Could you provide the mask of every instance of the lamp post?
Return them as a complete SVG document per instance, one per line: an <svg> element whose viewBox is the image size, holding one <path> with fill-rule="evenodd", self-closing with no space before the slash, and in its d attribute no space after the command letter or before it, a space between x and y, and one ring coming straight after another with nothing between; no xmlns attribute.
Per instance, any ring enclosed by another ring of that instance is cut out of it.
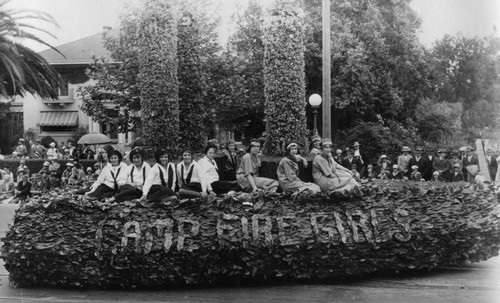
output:
<svg viewBox="0 0 500 303"><path fill-rule="evenodd" d="M322 99L320 95L316 94L312 94L309 98L309 104L311 105L314 119L313 121L314 125L314 135L318 135L317 124L317 119L318 109L322 102Z"/></svg>

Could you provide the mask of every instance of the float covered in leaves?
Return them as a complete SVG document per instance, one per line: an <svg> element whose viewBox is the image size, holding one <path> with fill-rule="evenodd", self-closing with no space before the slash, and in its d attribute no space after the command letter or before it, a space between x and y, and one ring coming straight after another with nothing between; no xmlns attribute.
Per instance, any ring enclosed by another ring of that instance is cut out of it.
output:
<svg viewBox="0 0 500 303"><path fill-rule="evenodd" d="M254 196L243 194L235 198L230 197L220 198L210 203L201 199L178 201L168 204L143 204L131 202L110 205L98 202L79 202L66 193L56 193L36 198L18 210L4 241L2 253L12 283L24 287L32 286L122 288L146 287L163 288L188 284L206 284L230 280L274 280L338 278L363 275L379 271L398 271L410 269L431 269L442 265L481 261L497 255L500 247L500 216L498 196L491 190L484 190L468 185L455 185L424 183L376 183L363 186L364 197L345 199L326 194L307 197L294 197L277 194ZM253 199L254 208L243 208L241 201Z"/></svg>

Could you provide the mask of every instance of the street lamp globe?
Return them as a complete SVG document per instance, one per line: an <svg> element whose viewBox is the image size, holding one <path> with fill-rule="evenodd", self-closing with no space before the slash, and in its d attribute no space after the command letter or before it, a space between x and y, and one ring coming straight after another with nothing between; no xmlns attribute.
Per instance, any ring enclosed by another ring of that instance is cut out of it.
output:
<svg viewBox="0 0 500 303"><path fill-rule="evenodd" d="M311 106L316 108L320 106L322 102L322 99L320 95L318 94L312 94L309 98L309 103Z"/></svg>

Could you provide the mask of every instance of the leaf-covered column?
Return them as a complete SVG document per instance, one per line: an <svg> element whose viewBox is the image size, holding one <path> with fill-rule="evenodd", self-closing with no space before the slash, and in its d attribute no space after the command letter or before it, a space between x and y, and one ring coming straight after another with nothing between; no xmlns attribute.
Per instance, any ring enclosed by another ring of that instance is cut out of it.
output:
<svg viewBox="0 0 500 303"><path fill-rule="evenodd" d="M178 63L180 126L180 147L188 147L196 151L201 151L203 147L203 138L204 132L203 119L204 115L203 104L203 99L206 94L205 88L205 84L200 61L199 45L201 41L198 22L193 17L191 13L184 11L178 27Z"/></svg>
<svg viewBox="0 0 500 303"><path fill-rule="evenodd" d="M293 1L280 0L271 8L269 19L265 27L264 36L265 53L264 58L264 72L266 107L265 109L267 138L266 147L267 152L276 155L285 154L286 146L291 140L302 144L306 136L305 97L305 87L304 34L303 30L304 24L302 11L294 6Z"/></svg>
<svg viewBox="0 0 500 303"><path fill-rule="evenodd" d="M143 137L146 150L150 155L157 149L162 148L167 150L171 155L175 154L178 139L179 127L179 112L178 95L179 87L177 77L177 22L174 8L175 0L148 0L145 5L145 9L141 19L139 35L139 84L141 95Z"/></svg>

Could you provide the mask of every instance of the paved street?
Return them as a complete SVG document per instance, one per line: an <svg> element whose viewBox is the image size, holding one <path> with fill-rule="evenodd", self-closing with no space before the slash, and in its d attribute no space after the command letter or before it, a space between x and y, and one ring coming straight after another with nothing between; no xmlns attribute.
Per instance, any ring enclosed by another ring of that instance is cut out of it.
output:
<svg viewBox="0 0 500 303"><path fill-rule="evenodd" d="M377 276L355 281L330 283L300 284L261 287L241 287L184 289L168 291L103 291L13 288L9 287L8 274L2 265L0 269L0 303L9 302L71 302L75 303L90 302L282 302L286 303L299 302L428 302L436 303L447 302L500 303L500 256L484 262L461 267L449 267L426 273L410 276ZM0 232L3 236L17 206L13 205L0 205Z"/></svg>

